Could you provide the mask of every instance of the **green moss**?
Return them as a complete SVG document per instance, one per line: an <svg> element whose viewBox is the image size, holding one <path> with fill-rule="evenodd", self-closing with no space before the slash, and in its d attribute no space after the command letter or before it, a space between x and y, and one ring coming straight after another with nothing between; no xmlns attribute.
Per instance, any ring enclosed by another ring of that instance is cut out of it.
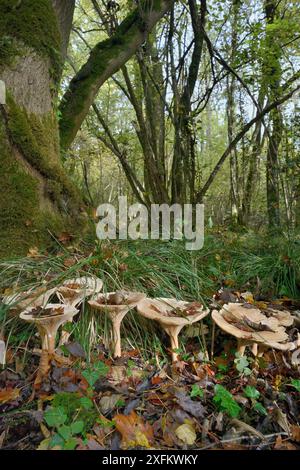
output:
<svg viewBox="0 0 300 470"><path fill-rule="evenodd" d="M37 170L47 181L48 196L61 208L61 200L65 197L72 200L74 204L79 203L80 198L76 189L70 181L58 159L59 155L59 139L55 117L52 112L44 116L28 115L26 110L18 106L8 93L7 102L8 128L12 139L31 166ZM55 191L52 187L55 186Z"/></svg>
<svg viewBox="0 0 300 470"><path fill-rule="evenodd" d="M90 100L91 91L95 85L102 77L110 61L119 56L131 43L137 32L145 30L145 25L141 13L141 6L130 14L125 19L118 27L113 37L107 39L96 45L92 51L89 60L71 82L66 101L62 100L60 107L60 113L62 117L60 124L61 145L63 149L67 149L73 138L74 129L77 129L76 121L78 117L86 107ZM146 0L144 3L144 11L153 7L152 1Z"/></svg>
<svg viewBox="0 0 300 470"><path fill-rule="evenodd" d="M41 117L34 115L28 115L25 110L16 105L9 93L5 110L6 116L5 121L0 119L0 185L1 189L0 208L0 258L26 254L29 248L35 246L48 246L51 239L49 232L57 237L62 231L68 231L75 235L83 229L86 222L80 213L80 207L81 201L80 194L69 180L59 160L59 141L55 117L51 114ZM28 169L21 160L16 158L10 142L13 142L30 166ZM40 181L30 167L35 169L41 176Z"/></svg>
<svg viewBox="0 0 300 470"><path fill-rule="evenodd" d="M10 39L16 39L22 43L32 48L41 55L50 58L52 66L53 75L56 81L59 76L62 66L60 54L60 50L61 38L55 13L51 4L50 0L23 0L19 2L15 0L1 0L0 5L0 38L2 38L0 42L0 57L2 64L6 64L12 60L12 57L18 54L17 48ZM5 44L9 45L8 49L3 48Z"/></svg>
<svg viewBox="0 0 300 470"><path fill-rule="evenodd" d="M36 180L21 167L18 161L11 159L8 145L3 130L0 126L0 160L1 174L0 223L0 257L7 256L22 252L34 244L35 237L34 230L36 229L35 218L39 210L38 186Z"/></svg>

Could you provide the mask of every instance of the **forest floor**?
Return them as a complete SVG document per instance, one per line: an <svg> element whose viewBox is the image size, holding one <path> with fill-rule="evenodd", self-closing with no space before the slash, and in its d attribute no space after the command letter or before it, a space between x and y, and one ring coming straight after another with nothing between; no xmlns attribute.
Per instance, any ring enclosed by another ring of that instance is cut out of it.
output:
<svg viewBox="0 0 300 470"><path fill-rule="evenodd" d="M299 365L292 354L273 350L267 351L262 358L255 358L249 350L241 357L236 351L236 340L213 326L210 318L204 320L203 336L186 336L183 331L179 360L171 365L167 340L159 331L154 343L149 332L144 332L145 342L133 341L141 332L134 316L130 317L122 332L123 348L122 358L112 359L107 345L105 327L94 324L89 315L87 323L76 322L71 342L56 351L66 360L53 359L48 373L40 384L35 381L39 362L39 338L32 329L25 328L19 320L10 319L7 310L2 323L7 343L6 363L0 374L0 448L21 450L36 449L116 450L121 449L207 449L248 450L255 449L300 450L300 388ZM12 279L23 279L23 288L32 283L50 282L84 270L109 279L108 288L116 287L114 274L116 265L119 273L118 283L128 285L120 276L126 276L130 270L131 254L127 251L111 249L101 250L102 256L93 253L86 269L86 254L75 254L73 249L52 257L50 266L49 256L31 251L26 259L2 264L5 280L0 286L2 294L8 290ZM204 257L212 256L216 264L208 263L211 277L203 301L207 305L218 302L220 306L229 301L241 301L243 291L248 291L247 298L242 301L266 309L275 305L294 314L300 310L300 299L268 292L256 292L258 280L251 286L244 278L240 286L232 286L234 274L230 269L228 258L221 267L223 256L221 244L208 248ZM168 279L162 284L161 271L155 271L159 280L149 276L149 265L144 270L144 278L139 273L135 254L134 262L135 272L130 287L137 287L136 283L142 283L149 295L176 294ZM192 274L187 270L185 282L177 268L177 294L183 287L187 298L199 300L199 296L189 288L188 283ZM152 265L165 264L161 251L155 254L147 247ZM84 305L81 316L88 315ZM248 290L253 287L253 296ZM194 287L195 279L190 280Z"/></svg>

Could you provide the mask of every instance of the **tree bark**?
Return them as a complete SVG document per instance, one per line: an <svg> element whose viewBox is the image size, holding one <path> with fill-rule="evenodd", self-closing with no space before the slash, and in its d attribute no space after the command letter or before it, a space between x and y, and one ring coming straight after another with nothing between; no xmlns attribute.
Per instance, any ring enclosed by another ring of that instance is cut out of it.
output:
<svg viewBox="0 0 300 470"><path fill-rule="evenodd" d="M1 168L0 181L1 192L0 207L0 257L25 254L30 247L49 242L49 232L57 235L63 230L69 230L78 224L79 230L83 225L83 219L81 197L67 176L60 162L60 148L56 106L58 85L61 73L63 59L62 54L66 47L71 23L72 7L69 11L68 22L60 22L59 10L55 10L51 0L25 0L21 2L2 0L0 6L0 29L1 37L9 38L9 48L6 57L1 56L0 79L5 82L7 91L7 103L0 106L0 164ZM60 29L61 23L65 25L64 30ZM70 0L69 7L74 3Z"/></svg>
<svg viewBox="0 0 300 470"><path fill-rule="evenodd" d="M270 114L270 120L272 124L272 130L269 136L267 154L267 166L266 170L267 188L267 206L269 229L277 229L280 225L280 203L279 180L279 147L281 142L283 126L281 112L279 107L275 107ZM277 99L280 94L281 66L280 61L282 53L278 39L272 30L266 30L266 57L264 65L265 78L268 95L271 100ZM265 0L265 9L267 22L267 26L273 25L278 20L279 16L277 12L278 2L274 0Z"/></svg>

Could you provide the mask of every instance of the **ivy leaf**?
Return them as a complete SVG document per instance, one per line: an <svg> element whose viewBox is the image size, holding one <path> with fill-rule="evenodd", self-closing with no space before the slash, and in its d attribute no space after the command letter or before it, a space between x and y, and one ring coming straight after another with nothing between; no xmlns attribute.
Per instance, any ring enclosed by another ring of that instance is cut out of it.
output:
<svg viewBox="0 0 300 470"><path fill-rule="evenodd" d="M57 427L62 425L66 422L67 418L67 415L64 408L60 406L61 407L50 408L44 412L44 419L49 427Z"/></svg>

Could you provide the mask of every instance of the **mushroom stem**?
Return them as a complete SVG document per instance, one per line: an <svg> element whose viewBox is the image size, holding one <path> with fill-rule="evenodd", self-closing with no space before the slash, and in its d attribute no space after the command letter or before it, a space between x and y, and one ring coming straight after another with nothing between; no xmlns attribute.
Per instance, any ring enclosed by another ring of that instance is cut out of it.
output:
<svg viewBox="0 0 300 470"><path fill-rule="evenodd" d="M171 326L165 327L165 332L169 335L170 339L172 353L171 351L172 361L173 362L179 361L178 360L178 353L175 351L179 349L179 343L178 336L183 326L179 325L181 326Z"/></svg>
<svg viewBox="0 0 300 470"><path fill-rule="evenodd" d="M247 342L241 339L238 339L237 346L237 351L240 356L243 356L244 355L247 344Z"/></svg>
<svg viewBox="0 0 300 470"><path fill-rule="evenodd" d="M268 348L266 345L262 344L261 343L258 347L258 351L257 355L258 357L262 357L263 356L265 352Z"/></svg>
<svg viewBox="0 0 300 470"><path fill-rule="evenodd" d="M121 356L121 340L120 327L121 323L120 319L117 318L112 320L112 325L113 345L113 354L114 358L122 357Z"/></svg>
<svg viewBox="0 0 300 470"><path fill-rule="evenodd" d="M258 343L253 343L251 349L252 352L255 357L258 355Z"/></svg>

